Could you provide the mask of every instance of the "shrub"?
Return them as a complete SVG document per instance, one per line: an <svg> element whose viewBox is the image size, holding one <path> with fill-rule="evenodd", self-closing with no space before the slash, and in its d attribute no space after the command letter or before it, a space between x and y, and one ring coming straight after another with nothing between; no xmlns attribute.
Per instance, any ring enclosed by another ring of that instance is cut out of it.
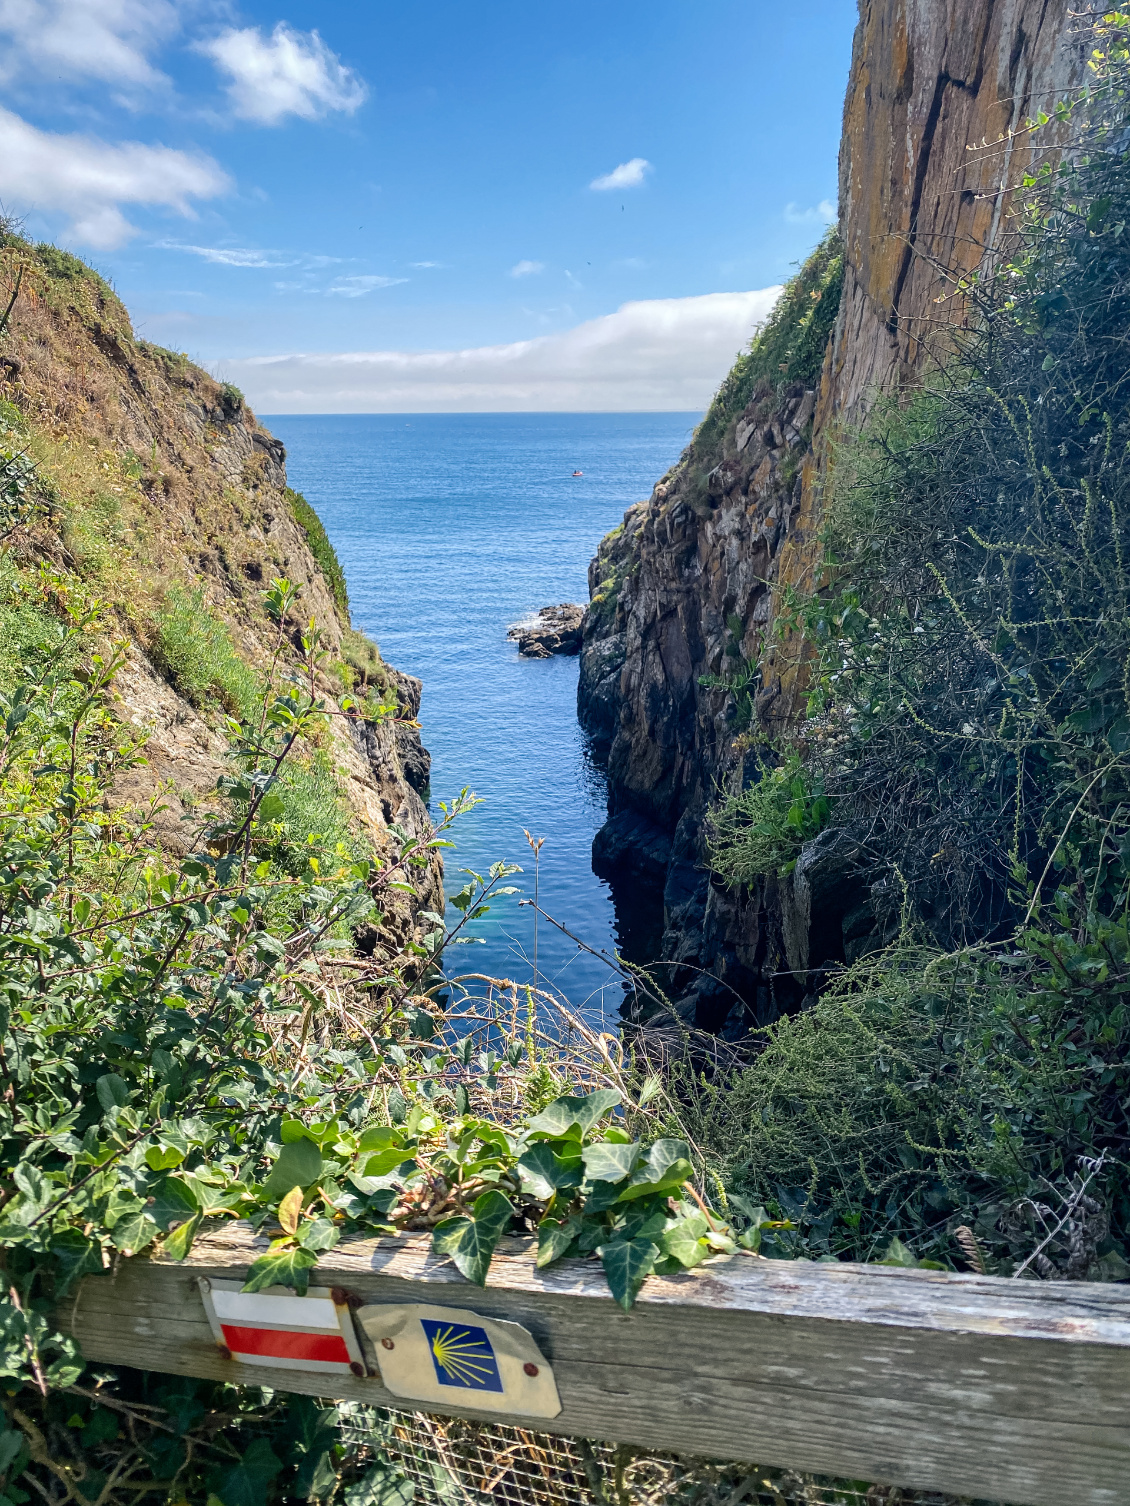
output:
<svg viewBox="0 0 1130 1506"><path fill-rule="evenodd" d="M59 280L76 282L90 276L96 276L86 264L74 255L50 243L42 242L35 246L35 254L41 266L50 276Z"/></svg>
<svg viewBox="0 0 1130 1506"><path fill-rule="evenodd" d="M726 795L708 815L708 853L712 868L732 883L749 883L762 875L791 873L804 842L817 834L827 822L832 808L823 792L818 774L814 779L795 754L773 768L762 761L757 781L739 792Z"/></svg>

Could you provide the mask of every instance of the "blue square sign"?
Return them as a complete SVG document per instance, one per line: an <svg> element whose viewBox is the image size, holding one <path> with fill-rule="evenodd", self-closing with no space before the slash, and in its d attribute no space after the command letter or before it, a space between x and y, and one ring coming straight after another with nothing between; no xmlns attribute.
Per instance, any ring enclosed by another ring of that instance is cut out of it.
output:
<svg viewBox="0 0 1130 1506"><path fill-rule="evenodd" d="M438 1382L443 1385L481 1391L503 1392L503 1388L496 1359L485 1330L479 1327L425 1319L420 1319L431 1354Z"/></svg>

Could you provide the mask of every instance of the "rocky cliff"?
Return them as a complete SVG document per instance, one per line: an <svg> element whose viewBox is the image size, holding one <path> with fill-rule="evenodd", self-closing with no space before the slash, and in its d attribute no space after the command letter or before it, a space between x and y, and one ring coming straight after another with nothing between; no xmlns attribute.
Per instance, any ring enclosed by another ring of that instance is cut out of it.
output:
<svg viewBox="0 0 1130 1506"><path fill-rule="evenodd" d="M17 574L0 582L9 638L38 571L50 604L53 575L63 596L105 603L102 637L126 643L127 655L114 686L118 715L146 734L145 762L120 779L116 793L127 809L148 813L164 846L185 851L194 830L193 814L230 767L225 713L239 710L240 696L257 694L277 646L277 629L264 610L262 592L275 577L287 577L302 589L284 624L282 666L295 661L304 627L315 617L327 651L317 685L330 713L322 745L303 749L296 765L305 782L299 791L326 835L337 810L377 853L396 843L389 826L416 833L428 820L419 792L427 783L428 759L414 725L421 685L383 663L378 648L350 625L344 581L315 513L287 487L284 446L259 424L236 389L220 384L182 355L136 339L124 306L98 274L68 254L10 233L0 237L0 289L18 290L0 351L0 430L8 469L23 466L42 502L37 517L6 540L6 556ZM392 699L399 709L396 723L341 713L347 690L361 703ZM421 903L433 907L443 892L438 860L428 874ZM388 921L400 936L414 925L409 907Z"/></svg>
<svg viewBox="0 0 1130 1506"><path fill-rule="evenodd" d="M820 566L820 505L837 428L858 421L878 392L917 381L944 352L967 313L956 280L974 269L987 276L1008 237L1010 189L1057 141L1026 124L1083 79L1088 45L1065 0L862 0L848 84L840 159L840 227L790 288L791 303L734 369L681 461L603 543L591 567L579 690L579 716L607 756L611 814L594 845L594 865L614 881L648 882L662 899L661 972L685 1020L735 1037L804 1002L823 962L842 959L866 941L873 923L841 861L818 843L803 853L793 876L749 889L728 889L711 878L706 858L703 815L720 785L756 777L756 742L786 736L802 700L803 664L774 630L774 586L813 584Z"/></svg>

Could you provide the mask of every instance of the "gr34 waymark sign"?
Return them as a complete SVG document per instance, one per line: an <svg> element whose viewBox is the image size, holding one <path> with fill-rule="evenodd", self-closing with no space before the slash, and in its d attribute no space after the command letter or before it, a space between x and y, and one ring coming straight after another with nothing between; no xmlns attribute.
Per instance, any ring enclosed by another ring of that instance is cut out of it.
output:
<svg viewBox="0 0 1130 1506"><path fill-rule="evenodd" d="M363 1305L354 1315L342 1289L313 1287L303 1297L281 1287L245 1294L239 1282L200 1277L197 1284L219 1352L240 1363L327 1377L366 1377L375 1365L382 1383L395 1396L434 1406L463 1401L478 1410L526 1418L554 1418L562 1411L551 1367L531 1335L517 1323L494 1320L463 1309L416 1304ZM371 1342L369 1363L364 1358L355 1323Z"/></svg>
<svg viewBox="0 0 1130 1506"><path fill-rule="evenodd" d="M534 1421L541 1430L700 1456L779 1466L1028 1506L1063 1506L1066 1481L1072 1506L1130 1506L1130 1289L1117 1285L1052 1283L875 1267L733 1257L672 1277L648 1277L630 1314L613 1302L599 1264L572 1259L538 1272L529 1240L502 1238L484 1288L472 1285L421 1236L343 1241L319 1260L312 1294L239 1291L267 1242L245 1225L228 1224L198 1238L187 1261L135 1258L82 1282L59 1322L76 1336L88 1360L253 1385L268 1383L280 1390L492 1420Z"/></svg>

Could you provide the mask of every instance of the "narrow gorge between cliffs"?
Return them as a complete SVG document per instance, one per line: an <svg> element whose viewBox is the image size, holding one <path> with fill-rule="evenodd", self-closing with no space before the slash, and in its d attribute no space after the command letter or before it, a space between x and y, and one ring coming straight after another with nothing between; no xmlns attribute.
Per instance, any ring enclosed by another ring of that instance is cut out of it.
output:
<svg viewBox="0 0 1130 1506"><path fill-rule="evenodd" d="M484 803L458 824L445 864L448 893L461 887L465 867L481 872L498 860L521 864L520 894L501 900L475 929L485 943L465 949L458 967L529 980L533 953L533 915L517 901L533 893L533 865L523 829L544 838L539 891L543 907L589 946L647 961L657 954L662 918L662 882L646 891L627 883L616 893L592 871L591 843L607 812L604 771L576 717L577 657L522 660L506 628L553 601L588 602L586 571L600 540L678 458L701 414L640 414L273 416L264 420L286 444L289 477L319 512L346 573L355 624L376 638L387 658L422 680L422 738L431 756L430 809L468 784ZM624 992L609 967L542 921L538 937L540 971L586 1017L615 1029Z"/></svg>

